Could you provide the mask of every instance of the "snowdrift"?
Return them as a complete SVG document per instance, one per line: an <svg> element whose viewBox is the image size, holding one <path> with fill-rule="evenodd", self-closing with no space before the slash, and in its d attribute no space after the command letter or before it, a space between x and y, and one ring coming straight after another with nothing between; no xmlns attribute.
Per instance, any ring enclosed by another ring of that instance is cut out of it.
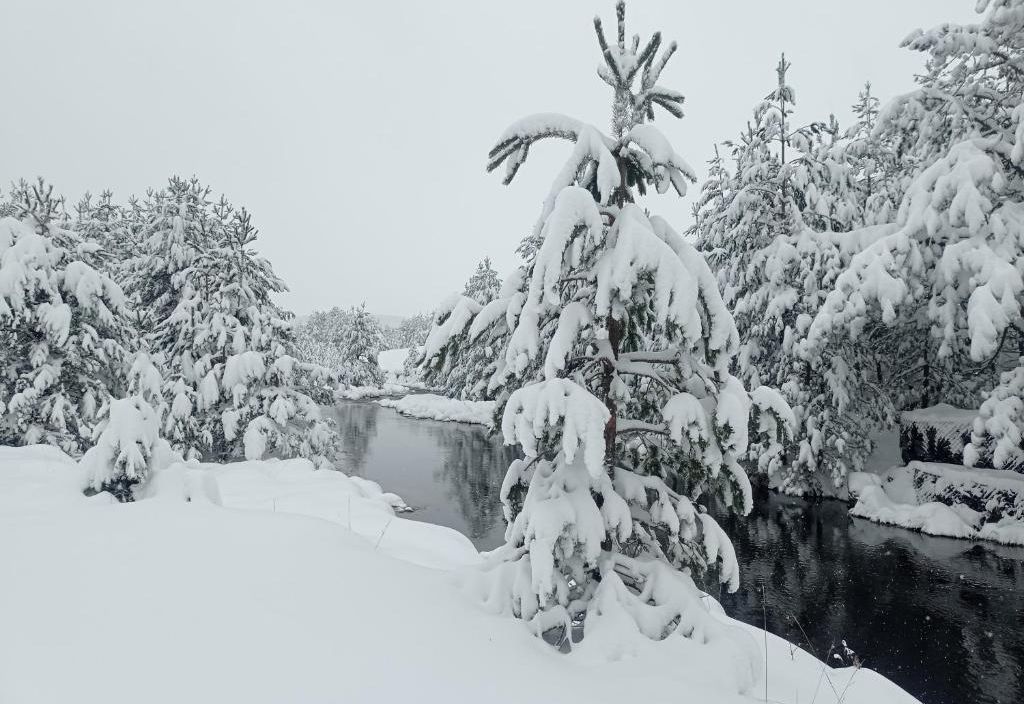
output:
<svg viewBox="0 0 1024 704"><path fill-rule="evenodd" d="M971 539L984 539L1009 545L1024 545L1024 475L1006 470L976 469L941 463L910 462L906 467L895 467L880 475L854 473L850 479L850 490L859 498L850 515L886 524L899 526L937 536Z"/></svg>
<svg viewBox="0 0 1024 704"><path fill-rule="evenodd" d="M339 400L351 400L374 399L382 397L405 394L408 390L408 387L402 384L390 382L385 382L383 386L379 387L373 386L349 386L341 387L335 391L335 397Z"/></svg>
<svg viewBox="0 0 1024 704"><path fill-rule="evenodd" d="M593 632L571 655L559 655L532 635L515 619L489 614L459 586L480 558L464 536L440 527L405 520L395 514L402 501L373 484L335 472L315 471L302 460L250 462L219 466L178 464L159 471L135 504L117 504L106 494L83 496L79 466L52 447L0 448L0 564L11 567L0 582L0 701L12 704L43 702L247 702L464 702L575 701L621 703L643 691L645 702L678 702L681 697L711 704L770 701L862 704L909 704L916 700L868 669L833 669L778 638L726 618L710 598L707 607L725 626L744 631L766 661L769 682L759 681L748 694L737 693L731 664L716 657L716 650L681 636L655 643L606 619L594 619ZM507 686L512 665L526 675L517 686Z"/></svg>
<svg viewBox="0 0 1024 704"><path fill-rule="evenodd" d="M492 426L495 409L495 401L471 401L454 399L432 394L411 394L398 399L381 399L376 402L383 407L393 408L403 415L416 418L476 424Z"/></svg>

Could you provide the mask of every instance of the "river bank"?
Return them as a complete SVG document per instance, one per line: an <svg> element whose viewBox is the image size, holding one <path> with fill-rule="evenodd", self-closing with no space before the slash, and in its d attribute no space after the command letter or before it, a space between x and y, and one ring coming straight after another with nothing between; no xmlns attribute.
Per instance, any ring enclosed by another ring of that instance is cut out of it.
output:
<svg viewBox="0 0 1024 704"><path fill-rule="evenodd" d="M1024 701L1024 635L1017 626L1024 609L1024 549L930 536L850 517L846 501L813 502L764 492L750 517L726 521L723 526L732 537L742 566L739 594L720 597L729 615L760 627L767 617L768 630L823 655L844 639L859 657L927 704L943 704L948 701L988 703ZM515 454L481 426L410 419L371 403L352 403L331 408L345 439L347 467L398 492L415 510L411 518L446 525L466 534L479 549L491 549L502 543L504 530L498 495L505 469Z"/></svg>

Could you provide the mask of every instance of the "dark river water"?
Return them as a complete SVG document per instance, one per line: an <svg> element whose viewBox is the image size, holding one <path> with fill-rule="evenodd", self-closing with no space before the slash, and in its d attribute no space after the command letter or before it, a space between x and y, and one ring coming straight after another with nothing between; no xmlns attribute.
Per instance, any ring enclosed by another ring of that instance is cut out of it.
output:
<svg viewBox="0 0 1024 704"><path fill-rule="evenodd" d="M710 588L731 615L789 639L823 658L844 640L866 666L878 671L927 704L1024 704L1024 549L926 536L849 517L845 503L834 501L811 503L768 494L758 500L750 517L721 521L733 539L743 572L740 591L732 595ZM467 535L480 550L492 549L503 541L504 525L498 498L501 481L514 452L480 426L409 419L373 403L347 403L331 409L343 435L345 468L401 495L416 511L408 517L451 527Z"/></svg>

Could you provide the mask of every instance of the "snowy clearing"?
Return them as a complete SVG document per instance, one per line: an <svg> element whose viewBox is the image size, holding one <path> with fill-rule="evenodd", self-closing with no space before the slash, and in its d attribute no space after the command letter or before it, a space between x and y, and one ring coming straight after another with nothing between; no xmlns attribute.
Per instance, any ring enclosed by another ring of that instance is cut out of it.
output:
<svg viewBox="0 0 1024 704"><path fill-rule="evenodd" d="M383 350L377 356L378 364L383 371L388 374L396 377L402 374L404 370L404 366L411 350L407 348Z"/></svg>
<svg viewBox="0 0 1024 704"><path fill-rule="evenodd" d="M477 424L488 426L493 425L493 415L495 411L495 401L469 401L449 398L432 394L411 394L398 399L381 399L377 401L382 406L394 409L405 416L426 419Z"/></svg>
<svg viewBox="0 0 1024 704"><path fill-rule="evenodd" d="M570 655L557 654L514 619L486 613L459 587L460 575L479 559L465 538L451 530L395 517L391 505L401 503L372 484L334 472L314 471L306 461L247 462L223 466L178 464L156 472L152 483L136 503L118 504L106 494L84 497L79 467L56 449L37 447L0 450L0 564L18 566L0 584L0 700L7 702L226 702L522 701L523 690L501 686L500 676L513 661L532 674L530 687L549 701L620 702L633 697L642 685L650 702L677 702L682 692L709 704L761 701L766 687L761 678L747 694L736 693L734 666L715 647L677 636L655 643L610 617L593 617L588 638ZM751 646L767 652L769 699L785 703L912 704L916 700L869 669L832 669L781 639L728 619L711 599L707 601L715 619L747 633ZM116 687L97 675L113 657L130 651L147 654L119 670Z"/></svg>
<svg viewBox="0 0 1024 704"><path fill-rule="evenodd" d="M1009 545L1024 545L1024 476L1011 471L974 469L958 465L912 462L907 467L895 467L880 475L853 473L850 478L850 491L859 498L850 515L886 524L899 526L937 536L971 539L983 539ZM943 497L947 501L927 500L932 497Z"/></svg>

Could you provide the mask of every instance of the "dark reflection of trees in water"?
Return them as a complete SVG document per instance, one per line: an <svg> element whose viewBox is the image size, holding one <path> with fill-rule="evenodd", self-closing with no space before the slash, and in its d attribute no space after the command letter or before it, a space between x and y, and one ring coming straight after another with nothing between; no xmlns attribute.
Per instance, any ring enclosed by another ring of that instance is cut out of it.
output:
<svg viewBox="0 0 1024 704"><path fill-rule="evenodd" d="M342 439L339 461L339 468L349 474L360 475L365 467L367 455L377 432L377 419L380 406L372 402L367 403L344 403L333 407L333 417L338 427L338 432Z"/></svg>
<svg viewBox="0 0 1024 704"><path fill-rule="evenodd" d="M469 527L471 540L484 537L497 525L504 525L500 497L500 489L505 472L514 458L518 456L514 448L503 446L500 435L487 433L482 427L454 423L430 424L429 432L435 439L443 453L443 463L435 472L435 477L445 483L448 495L456 502Z"/></svg>
<svg viewBox="0 0 1024 704"><path fill-rule="evenodd" d="M981 702L1024 702L1024 550L974 545L967 542L929 537L850 518L846 504L833 501L814 504L773 495L755 502L754 512L745 519L723 519L723 526L733 538L742 569L742 584L737 594L718 596L729 613L747 622L762 626L767 616L768 629L824 657L831 645L846 640L868 667L879 671L927 703L946 701Z"/></svg>

